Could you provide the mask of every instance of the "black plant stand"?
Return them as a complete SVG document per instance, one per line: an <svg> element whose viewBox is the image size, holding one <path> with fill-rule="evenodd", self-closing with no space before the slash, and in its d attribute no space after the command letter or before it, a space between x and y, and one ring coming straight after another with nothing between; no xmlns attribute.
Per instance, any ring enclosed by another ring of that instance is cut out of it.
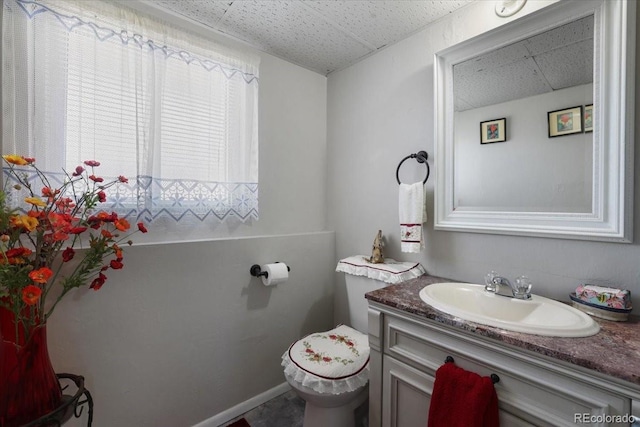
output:
<svg viewBox="0 0 640 427"><path fill-rule="evenodd" d="M62 401L60 407L49 413L21 427L60 427L69 420L72 416L78 418L82 415L85 405L88 407L88 417L87 426L91 427L93 416L93 400L90 393L84 386L84 377L65 373L56 374L63 392ZM77 390L73 394L63 394L73 384Z"/></svg>

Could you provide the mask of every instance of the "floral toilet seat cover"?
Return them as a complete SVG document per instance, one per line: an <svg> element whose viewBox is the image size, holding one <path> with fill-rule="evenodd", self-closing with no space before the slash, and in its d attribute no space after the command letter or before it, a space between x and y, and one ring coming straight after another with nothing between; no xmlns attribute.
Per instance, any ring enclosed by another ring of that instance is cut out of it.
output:
<svg viewBox="0 0 640 427"><path fill-rule="evenodd" d="M368 336L346 325L341 325L329 331L310 334L292 344L282 357L282 364L285 368L285 376L319 393L338 394L355 390L367 384L369 369L369 353Z"/></svg>

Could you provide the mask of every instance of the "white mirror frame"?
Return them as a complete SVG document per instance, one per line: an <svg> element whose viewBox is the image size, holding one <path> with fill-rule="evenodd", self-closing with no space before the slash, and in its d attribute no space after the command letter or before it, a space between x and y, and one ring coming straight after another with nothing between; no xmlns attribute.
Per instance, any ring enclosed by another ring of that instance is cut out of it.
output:
<svg viewBox="0 0 640 427"><path fill-rule="evenodd" d="M633 173L635 70L635 34L636 2L617 0L579 0L558 2L488 32L436 53L434 62L435 88L435 230L443 230L623 242L632 242L633 208ZM594 14L594 90L595 120L593 156L594 174L592 194L592 213L539 212L515 212L460 210L454 209L453 90L453 65L495 49L515 42L590 14Z"/></svg>

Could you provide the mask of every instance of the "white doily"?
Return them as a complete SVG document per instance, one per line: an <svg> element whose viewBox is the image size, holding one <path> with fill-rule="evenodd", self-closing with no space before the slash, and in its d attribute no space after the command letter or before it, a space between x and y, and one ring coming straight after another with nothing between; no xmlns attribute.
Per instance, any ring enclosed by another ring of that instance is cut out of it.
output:
<svg viewBox="0 0 640 427"><path fill-rule="evenodd" d="M392 259L386 258L384 263L380 264L369 263L364 259L368 257L361 255L346 258L339 261L335 271L342 272L354 275L362 276L392 284L398 283L421 276L427 272L420 263L412 262L399 262Z"/></svg>
<svg viewBox="0 0 640 427"><path fill-rule="evenodd" d="M319 393L338 394L356 390L367 384L369 376L369 355L368 336L346 325L342 325L327 332L314 333L292 344L282 357L282 364L285 368L284 372L287 377Z"/></svg>

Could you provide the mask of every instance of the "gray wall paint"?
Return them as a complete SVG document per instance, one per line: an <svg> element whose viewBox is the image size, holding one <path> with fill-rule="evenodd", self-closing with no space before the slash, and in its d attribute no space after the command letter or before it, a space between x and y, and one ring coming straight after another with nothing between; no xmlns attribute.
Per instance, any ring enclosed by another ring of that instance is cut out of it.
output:
<svg viewBox="0 0 640 427"><path fill-rule="evenodd" d="M404 156L422 149L434 154L433 56L436 52L509 21L496 17L493 10L494 2L476 2L440 20L421 32L376 54L345 70L330 74L328 80L328 226L336 232L336 255L340 258L360 253L369 253L375 232L382 228L386 242L385 253L393 259L420 261L430 274L471 282L481 282L485 274L493 269L511 278L524 274L534 281L534 292L568 302L568 295L582 282L613 285L631 289L636 312L640 312L640 271L637 266L640 255L640 196L635 199L635 244L620 244L440 231L434 231L432 217L426 224L426 248L419 254L404 254L400 252L398 217L398 188L395 178L396 167ZM424 176L424 166L407 161L401 171L403 182L415 182ZM344 293L344 279L336 274L336 321L344 321L346 314L341 298ZM433 216L433 179L426 184L429 215ZM527 13L553 2L528 2L521 13ZM640 150L636 150L636 190L640 174ZM640 133L636 120L636 137ZM432 170L438 167L430 160Z"/></svg>
<svg viewBox="0 0 640 427"><path fill-rule="evenodd" d="M332 231L284 236L275 236L164 245L134 246L127 251L126 266L119 274L113 273L100 292L84 289L64 300L51 318L48 329L51 358L57 372L69 372L84 375L95 402L94 426L150 427L194 425L285 382L279 359L291 342L311 332L331 329L333 301L334 237ZM285 260L292 270L288 282L269 287L249 274L250 265ZM68 425L79 426L87 425L84 416Z"/></svg>

